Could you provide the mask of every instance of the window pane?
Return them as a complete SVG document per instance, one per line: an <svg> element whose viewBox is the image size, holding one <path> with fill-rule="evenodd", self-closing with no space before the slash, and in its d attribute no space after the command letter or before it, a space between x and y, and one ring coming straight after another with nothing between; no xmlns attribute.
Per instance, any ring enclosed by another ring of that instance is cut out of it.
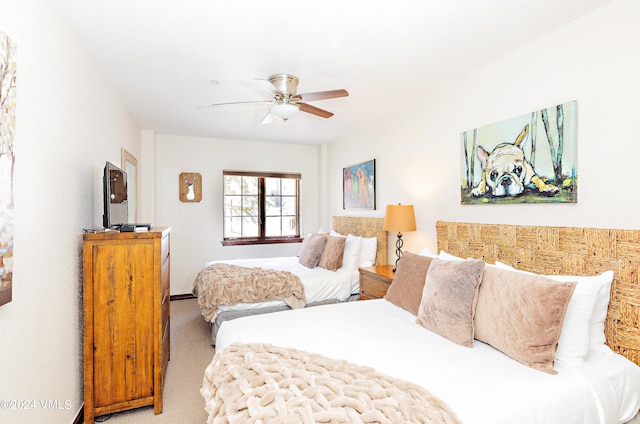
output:
<svg viewBox="0 0 640 424"><path fill-rule="evenodd" d="M229 238L234 238L241 237L242 233L241 231L242 227L242 222L241 218L231 218L227 217L225 220L225 232L224 237Z"/></svg>
<svg viewBox="0 0 640 424"><path fill-rule="evenodd" d="M258 196L243 196L243 215L257 217L259 209L258 208Z"/></svg>
<svg viewBox="0 0 640 424"><path fill-rule="evenodd" d="M265 178L265 187L266 195L268 196L275 195L279 195L280 193L280 183L281 179L277 178Z"/></svg>
<svg viewBox="0 0 640 424"><path fill-rule="evenodd" d="M242 176L224 176L224 191L225 195L232 195L241 194L241 185Z"/></svg>
<svg viewBox="0 0 640 424"><path fill-rule="evenodd" d="M277 216L281 215L281 196L268 196L266 199L266 216L273 216L277 215Z"/></svg>
<svg viewBox="0 0 640 424"><path fill-rule="evenodd" d="M296 195L296 182L299 180L293 179L281 179L282 187L282 195Z"/></svg>
<svg viewBox="0 0 640 424"><path fill-rule="evenodd" d="M243 226L242 231L242 237L259 237L258 221L257 217L246 217L242 219Z"/></svg>
<svg viewBox="0 0 640 424"><path fill-rule="evenodd" d="M282 215L295 215L296 213L296 201L295 197L283 197L282 200Z"/></svg>
<svg viewBox="0 0 640 424"><path fill-rule="evenodd" d="M296 232L295 217L282 217L282 235L285 236L295 236Z"/></svg>
<svg viewBox="0 0 640 424"><path fill-rule="evenodd" d="M225 216L229 217L234 216L241 216L242 212L242 208L241 204L242 198L241 196L225 196Z"/></svg>
<svg viewBox="0 0 640 424"><path fill-rule="evenodd" d="M256 177L242 177L243 184L242 187L243 194L248 195L257 195L258 193L258 178Z"/></svg>
<svg viewBox="0 0 640 424"><path fill-rule="evenodd" d="M268 237L281 236L281 219L278 215L278 217L267 217L266 222L265 235Z"/></svg>

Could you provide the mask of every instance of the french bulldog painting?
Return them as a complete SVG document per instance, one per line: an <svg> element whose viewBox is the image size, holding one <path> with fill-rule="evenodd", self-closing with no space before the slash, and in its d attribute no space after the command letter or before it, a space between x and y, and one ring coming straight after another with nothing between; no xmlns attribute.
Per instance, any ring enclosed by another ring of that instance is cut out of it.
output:
<svg viewBox="0 0 640 424"><path fill-rule="evenodd" d="M528 123L517 137L514 143L504 143L497 145L490 153L481 146L477 147L477 156L481 163L482 174L480 183L471 190L471 195L475 197L488 196L495 197L518 196L525 193L530 184L534 184L541 196L553 196L559 193L559 189L554 185L545 183L536 173L532 165L527 160L521 147L527 136L529 129Z"/></svg>

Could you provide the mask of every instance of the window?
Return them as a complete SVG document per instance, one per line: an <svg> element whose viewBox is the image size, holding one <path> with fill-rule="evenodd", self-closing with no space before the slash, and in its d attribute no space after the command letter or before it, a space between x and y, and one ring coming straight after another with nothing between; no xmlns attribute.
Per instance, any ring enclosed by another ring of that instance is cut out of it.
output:
<svg viewBox="0 0 640 424"><path fill-rule="evenodd" d="M300 186L301 174L247 172L239 171L223 171L224 189L224 232L223 245L264 244L273 243L300 242L299 210Z"/></svg>

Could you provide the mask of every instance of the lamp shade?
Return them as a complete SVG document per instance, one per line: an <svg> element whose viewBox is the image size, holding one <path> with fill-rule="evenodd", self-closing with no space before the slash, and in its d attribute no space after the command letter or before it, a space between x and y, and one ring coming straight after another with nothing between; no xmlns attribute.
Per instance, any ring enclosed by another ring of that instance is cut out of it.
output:
<svg viewBox="0 0 640 424"><path fill-rule="evenodd" d="M398 204L396 205L387 205L384 219L383 228L386 231L394 231L398 232L409 231L416 231L416 224L414 210L414 205L406 205Z"/></svg>
<svg viewBox="0 0 640 424"><path fill-rule="evenodd" d="M275 103L270 109L270 114L279 118L286 120L293 117L298 114L299 110L299 106L289 103Z"/></svg>

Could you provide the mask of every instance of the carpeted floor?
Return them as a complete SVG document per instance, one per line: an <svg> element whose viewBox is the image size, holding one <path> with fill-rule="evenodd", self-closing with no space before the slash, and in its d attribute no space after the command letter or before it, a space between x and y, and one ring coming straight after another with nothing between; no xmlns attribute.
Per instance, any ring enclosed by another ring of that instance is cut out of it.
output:
<svg viewBox="0 0 640 424"><path fill-rule="evenodd" d="M99 417L96 417L96 422L105 422L109 424L172 423L201 424L206 422L207 415L204 409L204 401L199 392L202 382L205 368L211 361L215 352L214 348L210 343L210 335L209 324L205 322L200 312L196 299L171 301L171 357L168 366L164 391L163 414L154 415L152 406L132 410Z"/></svg>

